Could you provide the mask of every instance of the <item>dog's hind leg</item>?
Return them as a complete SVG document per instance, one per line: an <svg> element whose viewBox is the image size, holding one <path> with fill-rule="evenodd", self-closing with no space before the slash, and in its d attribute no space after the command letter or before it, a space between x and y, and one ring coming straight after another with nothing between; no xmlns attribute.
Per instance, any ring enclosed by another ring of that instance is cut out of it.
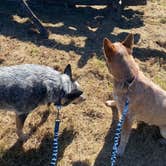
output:
<svg viewBox="0 0 166 166"><path fill-rule="evenodd" d="M25 136L24 134L22 130L23 130L24 123L28 114L29 113L25 113L23 114L19 114L21 115L16 114L16 129L17 127L16 131L18 136L20 140L21 141L25 141L27 138L26 134Z"/></svg>

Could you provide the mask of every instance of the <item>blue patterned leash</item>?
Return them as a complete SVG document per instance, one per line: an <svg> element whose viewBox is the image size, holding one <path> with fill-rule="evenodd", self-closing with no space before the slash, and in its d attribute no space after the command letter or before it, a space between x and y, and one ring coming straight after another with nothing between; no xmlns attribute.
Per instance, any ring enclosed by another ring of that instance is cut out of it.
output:
<svg viewBox="0 0 166 166"><path fill-rule="evenodd" d="M57 105L57 109L58 111L55 124L54 133L53 145L52 158L50 164L50 166L56 166L57 165L58 151L58 136L60 121L59 116L59 112L61 108L61 105Z"/></svg>
<svg viewBox="0 0 166 166"><path fill-rule="evenodd" d="M129 108L128 110L129 105L129 101L127 98L124 109L122 113L122 116L117 125L116 131L114 139L114 143L112 152L111 161L111 166L115 166L117 157L118 147L120 137L122 128L123 125L127 115Z"/></svg>

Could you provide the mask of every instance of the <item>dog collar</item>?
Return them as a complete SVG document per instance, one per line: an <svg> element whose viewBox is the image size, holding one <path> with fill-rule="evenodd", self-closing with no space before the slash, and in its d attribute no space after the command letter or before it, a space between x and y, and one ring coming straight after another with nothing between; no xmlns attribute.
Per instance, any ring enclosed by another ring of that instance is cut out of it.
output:
<svg viewBox="0 0 166 166"><path fill-rule="evenodd" d="M119 82L120 86L120 89L124 89L129 90L134 83L137 78L137 75L133 77L122 82Z"/></svg>
<svg viewBox="0 0 166 166"><path fill-rule="evenodd" d="M124 87L127 87L129 89L130 86L132 85L136 78L136 76L132 77L134 78L128 79L124 82Z"/></svg>
<svg viewBox="0 0 166 166"><path fill-rule="evenodd" d="M55 103L58 108L58 106L61 107L62 105L62 99L65 95L65 91L62 89L60 92L59 98L58 99L56 103Z"/></svg>

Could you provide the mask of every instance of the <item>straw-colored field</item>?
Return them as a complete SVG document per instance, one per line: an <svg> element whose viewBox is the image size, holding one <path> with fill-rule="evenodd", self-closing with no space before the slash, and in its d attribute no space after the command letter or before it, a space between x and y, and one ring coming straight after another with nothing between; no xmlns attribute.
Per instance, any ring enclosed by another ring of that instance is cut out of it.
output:
<svg viewBox="0 0 166 166"><path fill-rule="evenodd" d="M103 38L107 37L113 41L120 41L124 39L127 33L131 32L135 34L135 42L134 55L141 68L146 74L149 77L166 90L166 0L148 0L147 6L141 6L126 8L123 13L120 21L116 21L112 13L108 8L88 7L78 7L74 9L70 9L62 6L33 6L32 9L39 17L44 25L50 32L49 39L43 39L36 32L31 24L28 19L23 16L19 10L19 6L9 6L8 2L0 3L0 60L1 66L26 63L44 64L55 68L62 71L69 62L72 66L74 75L78 80L88 99L79 105L71 105L62 109L59 141L60 141L58 166L109 166L114 134L118 118L117 109L113 110L105 106L105 101L111 97L112 87L112 79L108 72L103 59L102 42ZM32 133L31 138L22 145L18 144L15 129L15 114L12 112L1 111L0 116L0 166L48 166L51 157L54 125L56 111L49 112L47 106L43 106L38 108L27 117L24 130ZM159 130L155 127L146 125L142 125L137 128L133 129L124 157L118 161L120 166L165 166L166 158L166 145L159 145L158 138L160 137Z"/></svg>

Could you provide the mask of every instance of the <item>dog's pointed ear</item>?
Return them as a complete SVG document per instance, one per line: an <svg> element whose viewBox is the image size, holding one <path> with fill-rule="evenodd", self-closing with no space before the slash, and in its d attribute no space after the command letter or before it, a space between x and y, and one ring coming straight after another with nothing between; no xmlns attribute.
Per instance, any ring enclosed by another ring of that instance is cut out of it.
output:
<svg viewBox="0 0 166 166"><path fill-rule="evenodd" d="M131 32L125 39L122 43L130 52L131 54L132 52L134 41L134 36Z"/></svg>
<svg viewBox="0 0 166 166"><path fill-rule="evenodd" d="M107 38L104 38L103 42L104 50L105 55L104 53L106 60L109 60L110 61L112 56L114 55L116 51L114 46L112 42Z"/></svg>
<svg viewBox="0 0 166 166"><path fill-rule="evenodd" d="M72 77L72 71L71 66L72 65L68 64L65 69L64 72L64 74L67 74L71 79Z"/></svg>

